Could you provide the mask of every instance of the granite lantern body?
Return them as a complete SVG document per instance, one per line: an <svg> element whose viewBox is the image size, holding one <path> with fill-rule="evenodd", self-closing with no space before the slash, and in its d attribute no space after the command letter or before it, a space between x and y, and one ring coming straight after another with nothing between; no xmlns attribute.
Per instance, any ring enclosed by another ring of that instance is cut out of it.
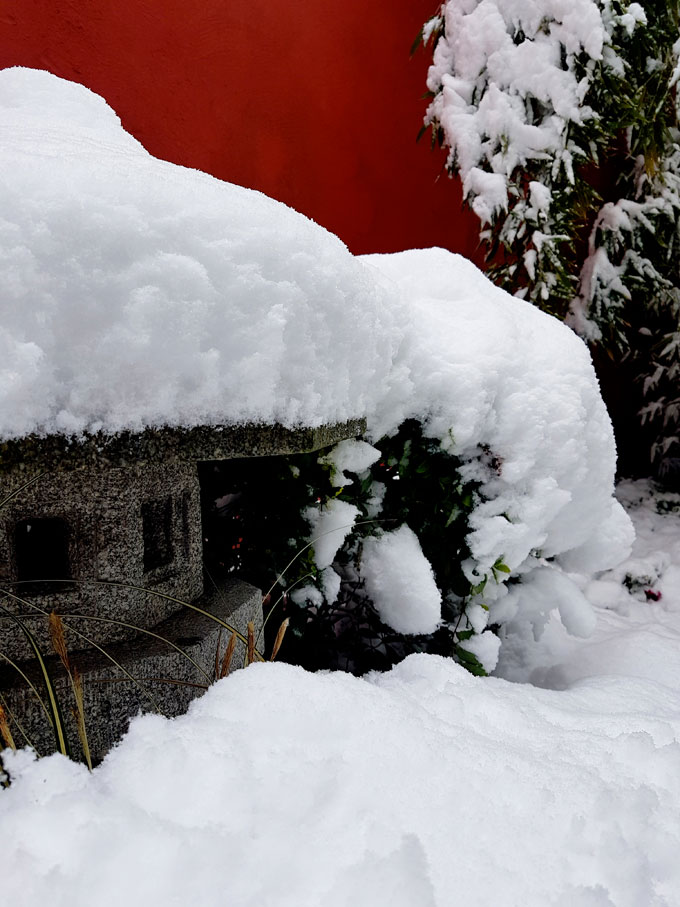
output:
<svg viewBox="0 0 680 907"><path fill-rule="evenodd" d="M21 489L0 511L0 578L25 604L13 602L41 642L46 643L43 611L69 615L75 630L85 633L90 641L98 643L135 635L124 623L150 628L178 609L177 601L192 601L203 593L201 545L200 497L195 463L176 461L162 464L143 463L132 466L75 469L35 474L29 486ZM32 654L24 633L8 619L0 620L4 650L11 658L26 658ZM22 470L13 483L30 481ZM120 623L106 623L111 618Z"/></svg>
<svg viewBox="0 0 680 907"><path fill-rule="evenodd" d="M41 676L29 634L42 652L50 652L49 613L59 613L66 628L69 652L82 675L90 748L95 759L101 758L125 730L130 716L150 708L168 715L180 714L213 678L216 653L233 628L243 636L249 622L262 626L261 591L235 577L204 590L202 530L198 462L313 451L363 432L362 419L340 425L292 430L277 426L202 427L191 429L164 428L70 440L62 436L32 437L0 444L0 587L6 592L0 604L0 652L6 665L0 668L0 692L15 723L39 751L53 748L53 732L31 685L40 688ZM70 682L56 655L46 658L59 694L68 699ZM73 739L78 739L74 717L64 715Z"/></svg>

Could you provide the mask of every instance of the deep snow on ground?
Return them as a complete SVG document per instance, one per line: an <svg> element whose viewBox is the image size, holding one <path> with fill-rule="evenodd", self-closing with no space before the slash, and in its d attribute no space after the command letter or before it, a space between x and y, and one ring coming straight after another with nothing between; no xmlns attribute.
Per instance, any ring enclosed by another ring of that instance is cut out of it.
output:
<svg viewBox="0 0 680 907"><path fill-rule="evenodd" d="M509 674L531 676L539 687L498 678L474 678L453 662L434 656L412 656L389 673L360 679L337 673L313 674L282 664L255 665L218 683L182 717L171 721L153 715L134 720L128 735L93 774L57 755L35 762L26 751L5 759L14 781L0 796L0 879L7 904L83 907L189 904L288 907L453 907L674 907L680 903L680 558L679 496L652 497L645 482L622 488L640 533L632 557L621 567L590 582L586 592L596 603L597 627L591 640L570 639L554 621L538 643L515 642ZM645 590L663 595L656 603ZM656 513L657 500L668 512Z"/></svg>
<svg viewBox="0 0 680 907"><path fill-rule="evenodd" d="M615 568L595 577L572 577L595 608L597 619L594 632L584 643L567 634L554 612L547 621L544 633L537 642L529 632L527 624L507 625L498 673L509 679L529 682L539 686L562 689L593 675L611 674L645 679L671 687L680 693L680 494L658 492L648 481L621 482L616 493L634 519L636 538L631 556Z"/></svg>

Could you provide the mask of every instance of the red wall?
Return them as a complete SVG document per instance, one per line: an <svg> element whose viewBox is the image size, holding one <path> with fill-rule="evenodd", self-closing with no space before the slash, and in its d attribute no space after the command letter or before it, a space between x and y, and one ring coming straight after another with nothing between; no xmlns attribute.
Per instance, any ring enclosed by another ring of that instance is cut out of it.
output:
<svg viewBox="0 0 680 907"><path fill-rule="evenodd" d="M430 151L429 135L415 142L422 121L428 52L421 50L409 61L410 46L421 25L438 6L434 0L266 0L3 0L0 10L0 68L13 65L37 67L80 82L104 96L121 117L124 126L154 154L264 192L291 205L340 235L354 252L389 251L439 244L471 256L476 246L476 219L460 212L460 189L442 171L443 153Z"/></svg>

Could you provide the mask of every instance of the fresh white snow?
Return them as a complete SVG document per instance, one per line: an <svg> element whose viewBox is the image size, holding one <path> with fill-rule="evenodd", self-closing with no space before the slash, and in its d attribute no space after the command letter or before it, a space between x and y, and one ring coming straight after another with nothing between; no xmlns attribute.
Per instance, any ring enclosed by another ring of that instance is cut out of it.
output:
<svg viewBox="0 0 680 907"><path fill-rule="evenodd" d="M442 5L446 33L437 41L427 87L435 94L427 116L442 125L451 161L457 161L466 195L471 195L471 205L482 222L490 222L495 213L508 207L508 180L518 166L553 155L558 165L569 169L579 150L569 136L569 124L578 124L593 116L592 110L582 102L589 86L589 71L578 77L573 56L584 52L594 63L601 60L607 37L598 2L591 0L496 0L448 0ZM530 99L548 112L539 123L534 121ZM538 211L550 206L544 185L535 184L542 195ZM532 189L532 205L537 197Z"/></svg>
<svg viewBox="0 0 680 907"><path fill-rule="evenodd" d="M546 613L570 592L565 573L607 569L625 557L633 537L630 523L612 495L615 460L613 435L586 346L560 322L497 288L471 262L439 248L393 254L353 257L339 239L285 206L257 193L151 157L127 132L107 103L84 87L39 71L15 68L0 73L0 439L50 433L112 432L149 426L255 422L314 425L365 416L373 444L411 418L421 420L425 433L463 461L463 477L477 481L480 491L470 520L468 578L475 587L488 577L483 603L495 623ZM330 564L358 514L333 500L319 511L309 511L317 567L326 570L324 588L337 593L338 579ZM364 469L379 452L363 441L333 451L338 482L346 469ZM584 603L559 606L573 631L583 634L593 622ZM500 562L527 582L504 601L507 575L493 569ZM392 619L412 626L417 601L403 594L403 616L392 607ZM434 595L427 595L421 625L431 626ZM547 203L538 186L531 192L537 206ZM483 644L487 663L494 663L488 643Z"/></svg>
<svg viewBox="0 0 680 907"><path fill-rule="evenodd" d="M585 344L553 317L495 287L471 262L439 248L365 257L364 261L401 290L410 324L393 368L406 372L412 389L405 395L403 381L380 406L386 432L408 417L424 420L426 433L467 462L462 474L480 480L480 500L471 517L469 578L474 582L491 571L498 558L519 574L543 567L549 557L556 571L563 562L570 571L606 569L624 558L633 540L630 521L612 495L615 457L613 434ZM485 600L504 596L506 587L486 585Z"/></svg>
<svg viewBox="0 0 680 907"><path fill-rule="evenodd" d="M382 454L376 448L364 441L353 439L347 439L334 446L330 453L322 458L322 462L328 464L331 468L331 485L336 488L353 483L352 479L345 474L345 470L350 471L358 475L365 473L371 465L379 459Z"/></svg>
<svg viewBox="0 0 680 907"><path fill-rule="evenodd" d="M301 215L263 195L152 157L122 129L116 113L94 92L41 71L14 68L0 72L0 270L3 291L0 300L0 438L18 437L30 432L76 434L87 431L243 421L317 425L363 415L384 388L398 340L386 295L339 239Z"/></svg>
<svg viewBox="0 0 680 907"><path fill-rule="evenodd" d="M337 499L331 499L322 509L310 508L306 511L306 517L311 527L311 537L314 541L314 554L317 567L321 569L331 566L339 549L351 531L360 511L357 507L347 502Z"/></svg>
<svg viewBox="0 0 680 907"><path fill-rule="evenodd" d="M517 623L510 622L504 627L499 672L509 679L562 689L593 675L612 675L647 679L680 692L680 518L680 494L655 492L649 481L621 482L616 493L634 519L636 538L631 555L613 569L595 576L571 574L572 583L580 590L577 602L584 597L595 607L596 625L586 644L573 638L554 612L543 622L543 631L523 620Z"/></svg>
<svg viewBox="0 0 680 907"><path fill-rule="evenodd" d="M500 676L476 679L448 659L414 655L386 675L312 674L281 664L254 665L216 684L181 718L142 717L94 774L58 755L35 761L27 751L3 755L13 783L0 793L0 878L6 903L82 907L188 904L293 907L437 907L514 904L568 907L674 907L680 902L680 670L680 549L677 514L656 514L647 486L627 486L623 493L642 532L631 558L623 561L632 540L631 522L612 496L615 454L611 428L585 346L564 325L496 288L469 262L439 249L355 259L338 239L284 206L255 193L152 158L127 134L102 98L45 73L16 69L0 72L0 437L252 420L308 425L365 415L373 444L411 417L464 462L464 476L479 481L480 495L471 520L469 578L476 582L501 561L524 581L507 590L501 574L469 608L473 652ZM439 604L406 526L367 543L368 573L376 583L386 562L402 557L419 578L416 589L402 577L393 621L415 620L434 626ZM338 499L310 516L326 589L338 588L332 558L358 512ZM338 471L357 469L374 454L357 447L335 455ZM575 16L588 4L554 2L591 43L600 40ZM502 626L503 647L485 628L489 618Z"/></svg>
<svg viewBox="0 0 680 907"><path fill-rule="evenodd" d="M363 544L360 561L360 574L365 584L366 591L383 622L401 634L420 634L433 633L441 622L441 594L436 585L432 569L422 551L417 535L404 523L398 529L367 538Z"/></svg>

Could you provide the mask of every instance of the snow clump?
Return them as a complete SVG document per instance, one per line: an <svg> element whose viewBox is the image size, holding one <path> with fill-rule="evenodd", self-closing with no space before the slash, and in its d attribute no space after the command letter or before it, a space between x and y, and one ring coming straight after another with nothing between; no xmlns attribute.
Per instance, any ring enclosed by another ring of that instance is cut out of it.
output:
<svg viewBox="0 0 680 907"><path fill-rule="evenodd" d="M436 630L441 618L441 594L437 588L431 566L423 554L417 535L404 523L399 529L365 539L361 556L361 574L367 592L382 621L401 634L423 634L432 633Z"/></svg>
<svg viewBox="0 0 680 907"><path fill-rule="evenodd" d="M369 467L379 459L381 455L380 451L363 441L352 439L340 441L322 461L330 465L333 471L331 478L331 485L335 488L354 483L352 479L345 475L345 470L358 474L364 473Z"/></svg>

